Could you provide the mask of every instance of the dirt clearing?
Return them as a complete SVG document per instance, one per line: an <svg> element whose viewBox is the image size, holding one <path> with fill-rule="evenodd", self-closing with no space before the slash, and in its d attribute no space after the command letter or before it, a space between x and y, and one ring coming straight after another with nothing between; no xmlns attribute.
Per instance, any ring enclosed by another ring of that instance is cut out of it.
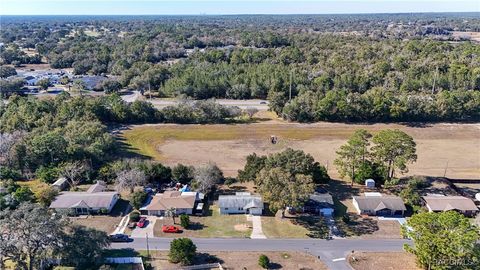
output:
<svg viewBox="0 0 480 270"><path fill-rule="evenodd" d="M224 125L181 125L167 124L135 126L123 133L127 143L131 146L132 150L170 165L181 163L193 165L199 165L211 161L217 163L227 176L235 176L244 165L246 156L254 152L262 155L281 151L288 147L296 149L301 149L310 154L319 162L328 167L330 176L339 177L332 163L336 156L335 152L356 129L363 128L375 133L383 129L401 129L413 137L416 141L418 158L417 162L409 166L409 175L443 176L460 179L480 179L480 124L436 124L416 127L396 124L374 124L370 125L331 123L299 124L273 120L265 122L250 124ZM269 140L271 135L276 135L280 141L276 144L271 144Z"/></svg>
<svg viewBox="0 0 480 270"><path fill-rule="evenodd" d="M348 260L353 269L358 270L393 270L397 269L410 270L418 270L422 269L416 266L415 257L414 255L404 252L356 252L353 254L349 255Z"/></svg>

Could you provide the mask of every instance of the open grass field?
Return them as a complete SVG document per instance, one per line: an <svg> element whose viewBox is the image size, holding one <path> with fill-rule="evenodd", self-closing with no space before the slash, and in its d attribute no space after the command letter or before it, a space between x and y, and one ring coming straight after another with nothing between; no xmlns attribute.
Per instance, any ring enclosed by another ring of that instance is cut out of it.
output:
<svg viewBox="0 0 480 270"><path fill-rule="evenodd" d="M417 144L418 161L409 166L409 175L443 176L460 179L480 179L480 124L438 124L413 126L394 124L369 124L317 123L311 124L289 123L278 120L271 120L249 124L191 125L166 124L133 126L123 132L122 136L131 151L171 165L179 163L198 165L211 161L215 162L224 172L226 176L235 176L245 163L245 157L254 152L258 154L266 154L281 151L288 147L296 149L301 149L309 153L322 164L327 166L331 176L338 177L337 172L333 165L333 161L336 157L335 152L356 129L363 128L375 133L383 129L401 129L413 137ZM276 135L279 139L279 143L274 145L269 142L270 135Z"/></svg>
<svg viewBox="0 0 480 270"><path fill-rule="evenodd" d="M422 269L416 266L415 257L414 255L404 252L355 252L348 256L348 261L354 270L394 270L398 269L407 270L418 270Z"/></svg>

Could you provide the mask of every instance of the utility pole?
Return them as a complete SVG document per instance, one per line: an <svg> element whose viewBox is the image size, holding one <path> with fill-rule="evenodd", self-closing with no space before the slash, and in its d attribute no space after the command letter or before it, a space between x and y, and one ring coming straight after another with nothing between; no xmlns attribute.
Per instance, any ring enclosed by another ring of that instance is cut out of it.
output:
<svg viewBox="0 0 480 270"><path fill-rule="evenodd" d="M149 250L148 234L149 233L146 233L146 238L147 252L147 257L149 258L150 257Z"/></svg>

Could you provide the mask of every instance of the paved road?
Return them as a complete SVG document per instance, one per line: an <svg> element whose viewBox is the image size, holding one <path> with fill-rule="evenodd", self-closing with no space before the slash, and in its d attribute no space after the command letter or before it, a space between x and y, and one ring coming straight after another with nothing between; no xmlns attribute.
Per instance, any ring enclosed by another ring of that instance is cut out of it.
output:
<svg viewBox="0 0 480 270"><path fill-rule="evenodd" d="M303 251L318 257L331 269L336 270L351 270L344 259L352 250L361 251L401 251L404 243L409 243L409 240L366 240L344 239L327 240L307 239L232 239L206 238L194 238L192 239L200 251L297 251ZM113 243L111 248L132 248L138 250L143 250L147 249L147 240L144 238L134 238L134 241L129 243ZM149 238L148 242L150 250L168 250L171 239L165 238Z"/></svg>

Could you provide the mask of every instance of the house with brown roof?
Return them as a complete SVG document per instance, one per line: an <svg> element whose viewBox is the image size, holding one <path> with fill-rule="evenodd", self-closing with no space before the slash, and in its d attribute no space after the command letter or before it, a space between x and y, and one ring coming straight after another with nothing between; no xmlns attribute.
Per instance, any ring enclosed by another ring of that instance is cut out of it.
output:
<svg viewBox="0 0 480 270"><path fill-rule="evenodd" d="M363 215L389 216L403 216L406 209L403 201L400 197L392 195L384 195L379 193L373 192L369 193L367 192L362 196L353 196L353 204L357 210L358 214Z"/></svg>
<svg viewBox="0 0 480 270"><path fill-rule="evenodd" d="M165 191L164 193L158 194L152 197L150 201L144 207L140 208L141 213L147 215L161 216L165 215L166 210L174 208L177 215L184 214L192 215L193 213L197 199L197 195L190 192L170 191Z"/></svg>
<svg viewBox="0 0 480 270"><path fill-rule="evenodd" d="M467 216L473 216L480 211L472 200L466 197L460 196L454 196L432 195L427 196L423 196L422 198L429 212L441 212L453 210L463 214Z"/></svg>

